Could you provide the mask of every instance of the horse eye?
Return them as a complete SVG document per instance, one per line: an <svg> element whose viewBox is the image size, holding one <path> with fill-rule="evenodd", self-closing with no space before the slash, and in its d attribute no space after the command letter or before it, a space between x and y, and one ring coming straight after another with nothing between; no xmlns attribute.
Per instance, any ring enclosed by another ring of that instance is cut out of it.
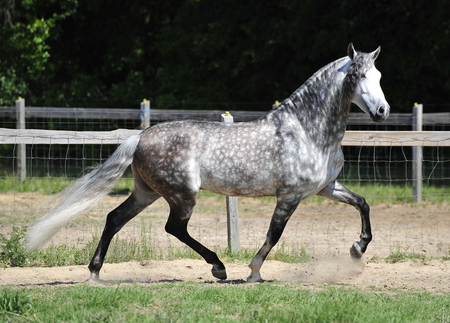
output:
<svg viewBox="0 0 450 323"><path fill-rule="evenodd" d="M366 78L366 74L362 74L361 78L365 79Z"/></svg>

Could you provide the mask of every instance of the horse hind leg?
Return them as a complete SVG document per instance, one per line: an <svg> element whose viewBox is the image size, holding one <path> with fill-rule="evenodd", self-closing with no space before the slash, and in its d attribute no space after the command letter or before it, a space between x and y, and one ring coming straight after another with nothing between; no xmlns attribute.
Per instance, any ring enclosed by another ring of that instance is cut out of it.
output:
<svg viewBox="0 0 450 323"><path fill-rule="evenodd" d="M301 199L300 197L296 197L292 198L286 199L279 198L274 212L264 244L252 260L249 266L251 270L251 275L247 278L247 282L260 282L262 281L260 273L260 269L264 261L271 250L279 240L290 217L297 207Z"/></svg>
<svg viewBox="0 0 450 323"><path fill-rule="evenodd" d="M187 230L187 226L191 216L194 207L196 203L196 194L188 196L184 196L180 198L168 200L170 207L170 212L168 220L165 227L166 232L167 232L174 236L191 248L206 260L205 261L213 266L211 271L213 276L221 280L227 279L226 269L223 263L219 259L216 253L210 250L193 238L190 235Z"/></svg>
<svg viewBox="0 0 450 323"><path fill-rule="evenodd" d="M111 241L115 234L120 231L123 226L148 206L157 200L160 196L144 183L142 179L132 166L135 183L134 192L119 206L108 214L105 226L97 248L91 261L88 267L90 271L90 277L86 282L96 283L100 282L99 273Z"/></svg>
<svg viewBox="0 0 450 323"><path fill-rule="evenodd" d="M356 194L350 191L337 181L332 182L320 192L317 195L325 197L354 206L360 213L361 221L361 228L360 241L355 241L350 249L351 258L355 260L359 260L365 252L372 238L370 219L370 208L363 197Z"/></svg>

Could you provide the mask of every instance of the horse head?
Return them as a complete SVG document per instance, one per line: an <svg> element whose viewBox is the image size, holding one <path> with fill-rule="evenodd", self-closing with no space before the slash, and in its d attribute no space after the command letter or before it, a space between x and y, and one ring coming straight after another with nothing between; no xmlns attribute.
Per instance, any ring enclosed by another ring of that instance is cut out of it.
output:
<svg viewBox="0 0 450 323"><path fill-rule="evenodd" d="M390 107L386 100L380 85L381 73L376 68L374 63L382 48L379 47L371 53L366 54L355 51L352 42L348 47L348 57L354 62L355 68L355 73L359 75L357 84L351 101L370 116L373 121L379 123L384 121L389 115Z"/></svg>

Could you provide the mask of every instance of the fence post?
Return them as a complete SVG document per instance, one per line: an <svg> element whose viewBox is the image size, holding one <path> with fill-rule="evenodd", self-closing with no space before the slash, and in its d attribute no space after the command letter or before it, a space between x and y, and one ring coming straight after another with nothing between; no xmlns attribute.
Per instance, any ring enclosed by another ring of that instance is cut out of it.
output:
<svg viewBox="0 0 450 323"><path fill-rule="evenodd" d="M26 144L18 144L17 159L17 170L19 179L21 182L25 180L26 176ZM25 118L25 100L20 97L16 101L16 129L26 129Z"/></svg>
<svg viewBox="0 0 450 323"><path fill-rule="evenodd" d="M150 101L147 101L146 99L142 99L144 100L140 103L140 114L141 126L140 124L141 129L145 129L149 127L150 125Z"/></svg>
<svg viewBox="0 0 450 323"><path fill-rule="evenodd" d="M412 179L413 181L413 198L414 202L422 202L422 184L423 186L422 177L422 167L423 151L421 146L414 146L413 149ZM422 131L423 105L415 103L413 107L413 112L412 116L413 120L413 126L412 124L413 131Z"/></svg>
<svg viewBox="0 0 450 323"><path fill-rule="evenodd" d="M238 198L233 196L226 196L227 220L228 245L228 247L232 253L237 253L240 249L239 224L238 207ZM221 115L222 122L233 122L233 116L227 111L226 113Z"/></svg>

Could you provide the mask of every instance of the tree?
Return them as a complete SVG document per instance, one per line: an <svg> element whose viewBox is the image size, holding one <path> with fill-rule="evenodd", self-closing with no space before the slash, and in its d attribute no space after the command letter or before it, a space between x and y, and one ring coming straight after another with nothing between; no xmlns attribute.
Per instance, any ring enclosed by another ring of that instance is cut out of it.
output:
<svg viewBox="0 0 450 323"><path fill-rule="evenodd" d="M382 51L377 64L383 74L382 85L387 98L396 112L409 111L414 101L425 103L427 111L438 111L450 101L450 62L446 59L450 46L450 13L447 9L449 1L435 0L408 2L397 0L358 1L306 0L250 1L228 0L207 1L203 0L131 0L126 2L117 0L95 0L79 2L75 0L24 0L17 3L13 0L0 0L0 35L2 42L0 49L0 104L11 104L18 95L27 96L27 102L50 106L133 106L144 98L151 99L153 108L214 108L225 109L268 110L275 100L282 100L288 96L316 71L326 64L346 54L347 45L352 41L358 50L372 51L381 45Z"/></svg>
<svg viewBox="0 0 450 323"><path fill-rule="evenodd" d="M42 101L46 104L76 106L102 106L111 107L135 105L144 98L150 98L153 92L154 84L154 77L160 58L154 40L162 26L170 21L179 4L184 1L177 0L157 1L130 0L125 2L120 0L94 0L80 3L76 13L58 24L61 31L60 36L50 43L52 56L56 58L52 63L54 74L54 85L43 93Z"/></svg>
<svg viewBox="0 0 450 323"><path fill-rule="evenodd" d="M284 99L318 69L333 60L346 54L345 49L353 41L357 49L364 51L373 51L381 44L382 53L377 63L384 76L382 83L386 96L396 112L408 112L415 101L426 103L427 111L439 110L440 105L450 101L450 61L446 58L450 45L450 13L447 9L449 2L439 0L407 2L399 0L365 1L349 0L338 2L329 0L277 1L200 1L186 2L170 25L165 26L159 39L159 46L163 60L157 74L157 99L159 103L174 102L190 103L199 102L230 102L236 107L236 103L253 103L239 106L248 109L267 109L273 101Z"/></svg>
<svg viewBox="0 0 450 323"><path fill-rule="evenodd" d="M2 0L0 4L0 36L2 43L0 50L0 105L12 105L17 96L25 96L31 99L38 95L41 86L48 78L48 63L50 55L48 42L51 38L55 26L55 22L72 13L76 4L69 0L61 2L55 0L48 2L29 0L20 2L16 5L15 0ZM51 14L44 13L51 9ZM57 9L56 4L61 5ZM59 10L53 11L54 8Z"/></svg>

